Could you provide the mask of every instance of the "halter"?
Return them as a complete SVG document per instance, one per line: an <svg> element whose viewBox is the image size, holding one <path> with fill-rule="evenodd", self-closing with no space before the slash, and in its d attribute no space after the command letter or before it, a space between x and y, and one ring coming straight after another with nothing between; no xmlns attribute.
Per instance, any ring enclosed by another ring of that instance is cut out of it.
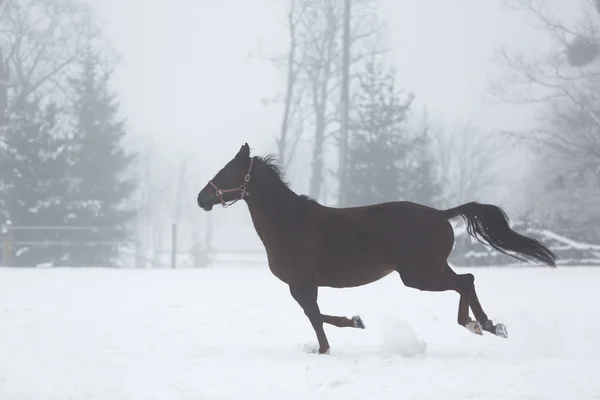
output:
<svg viewBox="0 0 600 400"><path fill-rule="evenodd" d="M223 189L219 189L212 180L208 183L215 189L215 193L219 198L221 205L225 208L244 198L245 196L249 196L251 194L247 190L246 186L250 179L250 175L252 168L253 162L253 158L250 158L250 163L248 171L244 178L244 182L239 188ZM226 193L238 191L240 191L240 197L236 199L232 200L228 203L223 200L223 194Z"/></svg>

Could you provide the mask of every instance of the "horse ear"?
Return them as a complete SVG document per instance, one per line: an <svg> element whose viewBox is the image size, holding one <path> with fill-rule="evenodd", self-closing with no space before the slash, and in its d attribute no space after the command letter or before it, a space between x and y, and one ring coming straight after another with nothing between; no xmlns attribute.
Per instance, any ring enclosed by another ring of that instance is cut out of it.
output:
<svg viewBox="0 0 600 400"><path fill-rule="evenodd" d="M242 145L236 157L246 158L249 157L250 153L250 149L248 143L244 143L246 144Z"/></svg>

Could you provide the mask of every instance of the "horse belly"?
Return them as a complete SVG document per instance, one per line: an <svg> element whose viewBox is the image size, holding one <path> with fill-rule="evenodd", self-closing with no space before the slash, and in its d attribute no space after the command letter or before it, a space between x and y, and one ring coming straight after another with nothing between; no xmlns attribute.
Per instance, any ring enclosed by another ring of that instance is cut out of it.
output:
<svg viewBox="0 0 600 400"><path fill-rule="evenodd" d="M325 286L337 288L356 287L372 283L385 277L396 270L392 266L380 267L370 265L354 266L354 265L350 268L341 268L337 269L331 268L327 268L315 271L315 274L318 286Z"/></svg>

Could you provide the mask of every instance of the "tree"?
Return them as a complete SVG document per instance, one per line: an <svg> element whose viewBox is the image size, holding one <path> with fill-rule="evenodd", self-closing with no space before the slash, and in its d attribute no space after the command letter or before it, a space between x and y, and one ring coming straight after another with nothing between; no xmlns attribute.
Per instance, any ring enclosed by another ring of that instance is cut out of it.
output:
<svg viewBox="0 0 600 400"><path fill-rule="evenodd" d="M480 199L497 184L498 179L494 174L498 165L504 161L499 153L505 148L505 142L500 140L498 135L488 131L483 131L472 123L454 125L429 122L431 135L431 148L438 167L438 181L445 187L440 206L449 208L470 201Z"/></svg>
<svg viewBox="0 0 600 400"><path fill-rule="evenodd" d="M532 0L512 0L506 2L514 9L533 17L551 37L551 49L541 54L511 54L504 48L500 53L500 60L507 68L508 72L499 79L492 88L495 96L503 100L518 104L540 104L539 127L525 132L508 132L514 137L562 154L572 159L598 160L600 153L600 140L589 129L597 129L600 124L600 99L597 95L600 84L600 61L591 49L595 48L600 25L600 19L596 13L590 13L592 4L583 0L579 2L583 9L581 20L569 23L555 16L543 2ZM569 132L559 131L567 127Z"/></svg>
<svg viewBox="0 0 600 400"><path fill-rule="evenodd" d="M425 118L425 124L421 131L417 134L408 157L408 163L404 166L407 176L402 184L404 193L404 199L433 207L438 207L443 203L444 188L439 177L438 166L437 160L434 157L431 132L427 118Z"/></svg>
<svg viewBox="0 0 600 400"><path fill-rule="evenodd" d="M131 175L130 169L135 156L126 152L121 144L127 133L125 122L119 118L119 104L109 87L112 70L103 65L101 55L90 43L79 62L79 71L70 81L70 86L75 94L71 106L73 121L70 143L71 163L68 176L71 185L67 199L71 212L71 217L68 222L71 226L97 226L100 230L84 233L78 232L76 239L82 245L74 247L68 260L74 265L114 265L117 259L118 243L131 240L131 228L129 224L136 215L136 210L127 207L128 200L137 187L137 182ZM89 246L90 242L110 242L97 246Z"/></svg>
<svg viewBox="0 0 600 400"><path fill-rule="evenodd" d="M527 145L535 152L534 159L540 166L534 170L542 173L532 177L529 186L530 203L538 205L550 196L557 200L551 204L545 204L547 208L539 212L549 217L544 220L548 224L559 224L582 227L578 222L585 213L585 220L600 221L600 213L597 207L573 209L573 196L560 195L560 191L573 191L575 181L579 190L586 192L584 198L600 201L600 98L597 93L600 88L600 61L598 57L600 21L594 5L587 1L580 1L581 11L579 19L568 20L564 13L559 18L550 9L548 3L531 0L512 0L507 3L514 9L532 17L551 38L550 49L539 54L510 54L505 49L501 53L501 59L509 72L494 86L494 94L501 99L518 104L535 105L538 111L536 126L523 132L506 132L511 137ZM576 2L562 5L575 11ZM559 182L570 182L566 186Z"/></svg>
<svg viewBox="0 0 600 400"><path fill-rule="evenodd" d="M343 0L290 0L288 14L288 22L290 45L287 55L282 59L278 57L271 58L275 65L285 70L286 84L281 131L278 139L279 157L288 165L307 125L312 127L311 177L308 190L311 197L319 199L323 188L326 167L325 158L327 140L338 136L340 91L342 76L342 56ZM350 60L351 65L359 66L368 56L384 52L382 44L382 26L377 19L378 0L355 0L352 7L351 32L350 47L352 56ZM350 78L357 78L354 73Z"/></svg>
<svg viewBox="0 0 600 400"><path fill-rule="evenodd" d="M169 155L160 149L157 143L149 139L140 138L136 142L137 157L133 163L138 181L137 189L131 203L130 207L138 210L136 217L136 240L138 247L138 256L149 262L154 266L162 265L161 256L165 239L170 234L169 227L171 222L168 218L172 217L173 208L164 206L168 204L173 204L173 182L177 180L173 172L175 168ZM176 203L175 207L180 206Z"/></svg>
<svg viewBox="0 0 600 400"><path fill-rule="evenodd" d="M598 190L598 175L595 171L586 169L566 170L562 159L549 157L534 165L533 174L538 177L538 183L527 187L527 194L529 198L536 200L535 207L531 208L527 214L527 219L537 223L542 222L544 228L563 233L572 239L587 242L596 243L600 238L598 231L598 204L600 204L600 194Z"/></svg>
<svg viewBox="0 0 600 400"><path fill-rule="evenodd" d="M287 60L285 64L287 80L285 93L283 101L283 112L279 137L276 141L278 148L278 157L283 166L287 167L289 153L290 162L301 135L301 131L297 131L293 137L294 141L289 144L290 132L296 113L300 113L301 99L297 93L297 83L303 56L299 56L301 61L297 62L298 52L298 37L297 28L305 14L308 7L308 2L303 2L299 5L297 0L290 0L288 15L288 24L289 46ZM302 118L299 119L301 124Z"/></svg>
<svg viewBox="0 0 600 400"><path fill-rule="evenodd" d="M0 105L7 115L21 108L32 94L36 94L38 98L50 97L61 106L68 96L65 92L67 74L85 45L84 36L97 34L90 23L93 15L90 6L83 0L5 0L0 3L0 84ZM6 88L12 89L12 96L6 96Z"/></svg>
<svg viewBox="0 0 600 400"><path fill-rule="evenodd" d="M36 102L21 103L22 110L13 110L10 116L11 123L7 126L5 138L6 145L0 152L0 180L1 184L0 196L3 200L4 220L10 220L14 226L55 226L63 224L67 214L62 199L67 190L67 183L64 177L68 168L65 142L56 134L57 126L58 110L53 103L43 108ZM61 238L61 231L18 230L13 233L15 243L15 265L30 266L48 262L58 262L62 257L62 248L54 243L44 246L40 242L58 242Z"/></svg>
<svg viewBox="0 0 600 400"><path fill-rule="evenodd" d="M41 106L53 103L57 109L61 109L67 96L65 92L65 78L68 70L75 60L82 47L82 33L87 30L90 36L96 31L89 26L92 16L91 8L82 0L2 0L0 4L0 70L0 150L7 152L15 152L9 146L9 135L19 134L22 125L30 123L24 118L33 117L41 110L32 110L35 104ZM0 197L0 208L3 201Z"/></svg>
<svg viewBox="0 0 600 400"><path fill-rule="evenodd" d="M0 212L11 219L15 228L24 225L41 225L52 226L64 224L69 217L63 201L71 186L66 179L69 159L69 144L65 135L64 126L68 113L65 107L70 95L67 78L88 38L97 36L99 32L92 24L93 14L89 5L84 0L0 0L0 99L0 146L2 170L0 189ZM16 263L31 264L48 261L59 261L64 259L62 252L65 248L57 245L39 246L41 241L59 242L66 238L57 231L46 230L42 232L15 230L14 235L19 242L35 243L31 245L18 245Z"/></svg>
<svg viewBox="0 0 600 400"><path fill-rule="evenodd" d="M210 265L213 259L211 259L214 249L212 243L212 226L210 218L206 219L205 233L202 239L196 232L192 232L192 244L190 251L192 258L192 264L196 267L206 267Z"/></svg>
<svg viewBox="0 0 600 400"><path fill-rule="evenodd" d="M352 206L399 200L408 194L405 184L409 181L410 155L415 142L407 127L407 119L412 101L412 94L405 100L401 91L397 89L394 68L387 69L382 62L374 58L367 66L366 73L359 77L359 83L353 94L353 107L349 122L349 138L347 158L347 192L343 194L348 206Z"/></svg>

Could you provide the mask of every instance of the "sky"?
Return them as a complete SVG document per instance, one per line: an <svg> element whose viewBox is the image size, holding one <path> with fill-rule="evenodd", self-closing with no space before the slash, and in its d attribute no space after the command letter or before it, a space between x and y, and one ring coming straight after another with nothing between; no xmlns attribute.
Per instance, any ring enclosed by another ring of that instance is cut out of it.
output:
<svg viewBox="0 0 600 400"><path fill-rule="evenodd" d="M120 59L114 82L132 133L145 141L152 140L164 155L176 165L179 160L188 159L195 179L204 184L247 142L259 155L274 151L281 117L280 108L263 103L283 90L284 76L262 57L286 53L286 0L170 0L168 4L154 0L93 0L104 31ZM387 25L391 54L398 68L400 85L416 94L415 107L426 105L430 116L450 124L475 123L486 131L525 126L531 117L524 109L490 103L488 92L491 79L501 72L494 61L494 55L501 45L524 50L536 48L535 36L520 16L510 12L502 6L502 0L382 0L381 17ZM299 165L288 170L292 189L306 194L308 183L307 166ZM518 175L527 163L525 155L516 152L507 165ZM248 214L244 206L228 209L227 221ZM510 208L510 186L495 201Z"/></svg>
<svg viewBox="0 0 600 400"><path fill-rule="evenodd" d="M169 149L193 151L200 156L208 146L215 161L228 156L247 140L255 148L272 147L280 117L278 108L263 106L262 101L278 93L282 86L282 77L268 61L260 58L261 53L268 56L285 51L285 2L270 0L221 0L217 2L204 0L170 0L168 8L164 2L144 0L94 0L108 38L122 59L115 80L131 127L136 133L153 136ZM483 121L491 126L502 121L510 111L486 105L484 101L489 80L495 73L492 56L502 43L517 46L522 42L518 18L502 9L500 0L465 0L454 2L443 0L382 0L382 15L386 20L394 57L399 69L401 84L416 94L418 104L427 104L430 112L443 119Z"/></svg>

